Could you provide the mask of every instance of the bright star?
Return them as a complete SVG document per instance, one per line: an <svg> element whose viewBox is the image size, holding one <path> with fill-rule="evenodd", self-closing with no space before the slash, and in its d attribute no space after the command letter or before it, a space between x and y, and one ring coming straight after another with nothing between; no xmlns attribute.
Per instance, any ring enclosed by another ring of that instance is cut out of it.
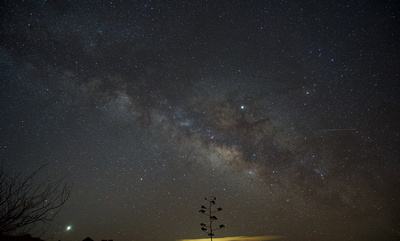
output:
<svg viewBox="0 0 400 241"><path fill-rule="evenodd" d="M70 231L72 227L72 225L71 227L70 225L66 227L66 231Z"/></svg>

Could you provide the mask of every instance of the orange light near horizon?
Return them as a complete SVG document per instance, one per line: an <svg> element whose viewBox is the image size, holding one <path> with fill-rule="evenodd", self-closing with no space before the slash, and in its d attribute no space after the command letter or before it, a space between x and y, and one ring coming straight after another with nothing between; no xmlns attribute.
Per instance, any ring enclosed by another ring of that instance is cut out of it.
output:
<svg viewBox="0 0 400 241"><path fill-rule="evenodd" d="M252 237L242 236L238 236L236 237L229 237L217 238L213 238L213 241L258 241L277 240L282 240L286 237L284 236L256 236ZM208 241L211 239L209 238L205 238L203 239L181 239L176 241Z"/></svg>

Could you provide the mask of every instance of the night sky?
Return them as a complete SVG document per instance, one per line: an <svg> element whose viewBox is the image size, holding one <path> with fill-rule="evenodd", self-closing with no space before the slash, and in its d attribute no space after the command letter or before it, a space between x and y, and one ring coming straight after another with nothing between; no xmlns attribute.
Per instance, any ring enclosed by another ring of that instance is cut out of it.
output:
<svg viewBox="0 0 400 241"><path fill-rule="evenodd" d="M93 240L110 239L117 241L172 241L184 239L208 238L199 228L208 219L198 212L206 197L215 196L223 211L217 214L218 221L227 227L215 232L215 237L262 236L285 236L283 240L397 240L400 235L400 56L400 19L397 1L210 1L1 1L0 61L1 65L0 114L0 153L4 168L9 173L29 173L45 163L52 163L42 171L39 180L62 178L73 185L70 198L55 220L46 226L37 226L47 232L41 237L48 240L79 241L90 236ZM274 237L252 238L257 241Z"/></svg>

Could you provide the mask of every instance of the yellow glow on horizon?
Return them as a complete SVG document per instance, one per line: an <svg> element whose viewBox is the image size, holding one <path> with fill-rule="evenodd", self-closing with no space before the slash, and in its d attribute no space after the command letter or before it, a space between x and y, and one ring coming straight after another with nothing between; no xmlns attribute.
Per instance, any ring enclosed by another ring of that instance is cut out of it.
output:
<svg viewBox="0 0 400 241"><path fill-rule="evenodd" d="M252 237L242 236L239 236L235 237L231 237L217 238L213 238L213 241L215 240L216 241L258 241L275 240L284 239L285 236L256 236ZM181 239L176 241L208 241L211 239L209 238L205 238L203 239Z"/></svg>

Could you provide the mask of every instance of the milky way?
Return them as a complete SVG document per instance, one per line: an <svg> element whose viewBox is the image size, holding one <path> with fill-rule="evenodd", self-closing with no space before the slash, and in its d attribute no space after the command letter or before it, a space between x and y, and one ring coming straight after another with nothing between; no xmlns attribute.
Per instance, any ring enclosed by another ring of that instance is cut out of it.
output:
<svg viewBox="0 0 400 241"><path fill-rule="evenodd" d="M205 218L197 213L205 198L213 194L224 209L219 218L227 227L218 232L218 237L284 235L286 240L394 240L399 237L399 129L399 18L392 1L358 1L351 3L270 1L266 2L227 1L123 2L42 1L37 3L6 2L2 4L1 59L1 155L5 169L10 173L21 172L26 174L44 163L52 163L44 175L53 179L63 178L74 185L70 199L56 219L38 230L48 240L81 240L85 238L124 240L173 240L205 237L198 225Z"/></svg>

